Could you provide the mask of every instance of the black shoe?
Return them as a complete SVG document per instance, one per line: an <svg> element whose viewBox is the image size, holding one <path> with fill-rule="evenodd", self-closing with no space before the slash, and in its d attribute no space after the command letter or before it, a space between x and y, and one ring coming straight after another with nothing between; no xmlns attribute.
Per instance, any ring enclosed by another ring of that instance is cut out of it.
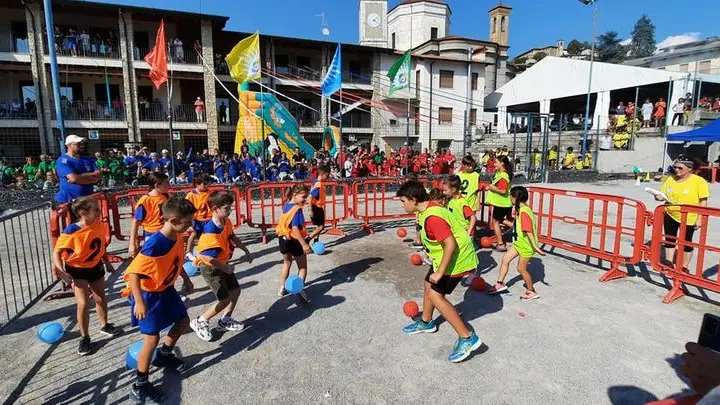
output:
<svg viewBox="0 0 720 405"><path fill-rule="evenodd" d="M112 337L119 335L122 331L111 323L107 323L105 326L100 329L100 332L105 335Z"/></svg>
<svg viewBox="0 0 720 405"><path fill-rule="evenodd" d="M155 358L152 363L153 365L175 371L181 373L187 369L187 366L185 362L179 358L172 352L167 353L160 348L157 350L157 354Z"/></svg>
<svg viewBox="0 0 720 405"><path fill-rule="evenodd" d="M307 295L304 289L297 294L298 301L299 299L301 303L305 304L309 304L310 302L310 300Z"/></svg>
<svg viewBox="0 0 720 405"><path fill-rule="evenodd" d="M135 383L131 384L129 397L132 402L136 404L161 404L165 399L165 395L157 388L148 382L139 386L138 387Z"/></svg>
<svg viewBox="0 0 720 405"><path fill-rule="evenodd" d="M80 339L78 348L77 353L81 355L87 355L91 353L91 339L87 336L82 336Z"/></svg>

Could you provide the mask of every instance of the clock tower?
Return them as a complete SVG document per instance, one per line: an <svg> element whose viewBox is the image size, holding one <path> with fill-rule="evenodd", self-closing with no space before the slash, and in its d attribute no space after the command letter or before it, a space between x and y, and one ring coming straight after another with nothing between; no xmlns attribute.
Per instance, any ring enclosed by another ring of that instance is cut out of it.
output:
<svg viewBox="0 0 720 405"><path fill-rule="evenodd" d="M360 45L388 48L388 32L387 15L388 7L387 0L360 0L359 7L359 41Z"/></svg>

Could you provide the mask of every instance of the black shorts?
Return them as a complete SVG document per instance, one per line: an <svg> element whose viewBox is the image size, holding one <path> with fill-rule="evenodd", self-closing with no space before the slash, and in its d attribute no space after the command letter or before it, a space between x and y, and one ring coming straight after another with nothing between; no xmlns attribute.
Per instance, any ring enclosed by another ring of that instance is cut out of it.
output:
<svg viewBox="0 0 720 405"><path fill-rule="evenodd" d="M311 205L311 221L313 225L318 226L323 226L325 223L325 209L321 207L318 207L314 205Z"/></svg>
<svg viewBox="0 0 720 405"><path fill-rule="evenodd" d="M81 268L65 265L65 271L70 274L71 277L76 280L85 280L90 283L104 278L105 273L102 261L94 267L90 268Z"/></svg>
<svg viewBox="0 0 720 405"><path fill-rule="evenodd" d="M278 239L279 243L280 253L284 255L286 254L290 254L294 257L299 257L305 255L304 251L300 242L294 239L285 239L285 237L281 237Z"/></svg>
<svg viewBox="0 0 720 405"><path fill-rule="evenodd" d="M237 290L240 288L237 280L234 274L229 274L217 268L201 265L200 268L200 273L212 292L214 293L218 301L222 301L230 298L230 291Z"/></svg>
<svg viewBox="0 0 720 405"><path fill-rule="evenodd" d="M434 272L434 271L431 265L425 279L429 283L430 283L431 289L441 294L446 295L451 294L460 282L464 275L469 274L472 270L467 271L469 272L464 273L454 276L443 275L439 281L435 284L431 283L429 278Z"/></svg>
<svg viewBox="0 0 720 405"><path fill-rule="evenodd" d="M676 248L677 237L681 224L673 219L668 213L664 213L664 232L666 236L666 243L663 245L667 248ZM684 239L686 241L691 242L693 238L696 226L686 225ZM695 248L686 245L683 249L686 252L692 252Z"/></svg>
<svg viewBox="0 0 720 405"><path fill-rule="evenodd" d="M512 221L512 207L504 207L492 206L493 210L492 211L492 218L501 223L502 223L504 219L508 219L508 220Z"/></svg>

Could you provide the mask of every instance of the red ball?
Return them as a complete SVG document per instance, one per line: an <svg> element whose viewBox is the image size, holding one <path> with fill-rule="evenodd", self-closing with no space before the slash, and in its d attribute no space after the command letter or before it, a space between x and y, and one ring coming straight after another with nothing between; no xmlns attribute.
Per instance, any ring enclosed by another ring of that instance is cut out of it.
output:
<svg viewBox="0 0 720 405"><path fill-rule="evenodd" d="M423 264L423 259L421 255L419 254L412 254L410 258L411 263L414 265L418 266Z"/></svg>
<svg viewBox="0 0 720 405"><path fill-rule="evenodd" d="M481 277L477 276L472 279L470 286L474 291L482 292L486 290L487 284L485 280Z"/></svg>
<svg viewBox="0 0 720 405"><path fill-rule="evenodd" d="M419 308L418 304L414 301L408 301L404 303L403 307L403 311L405 315L411 318L416 317L419 313Z"/></svg>
<svg viewBox="0 0 720 405"><path fill-rule="evenodd" d="M482 237L480 240L480 244L482 248L491 248L495 240L495 238L493 237Z"/></svg>
<svg viewBox="0 0 720 405"><path fill-rule="evenodd" d="M397 231L397 236L400 238L404 238L407 236L407 232L405 228L399 228Z"/></svg>

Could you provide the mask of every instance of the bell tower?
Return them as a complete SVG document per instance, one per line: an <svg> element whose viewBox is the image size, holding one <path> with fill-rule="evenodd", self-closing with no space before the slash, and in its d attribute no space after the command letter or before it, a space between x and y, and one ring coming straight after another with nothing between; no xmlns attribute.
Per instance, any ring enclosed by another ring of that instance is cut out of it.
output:
<svg viewBox="0 0 720 405"><path fill-rule="evenodd" d="M512 8L511 8L501 3L497 3L499 4L489 10L490 26L489 40L502 46L508 46L509 30L509 20Z"/></svg>
<svg viewBox="0 0 720 405"><path fill-rule="evenodd" d="M388 28L387 15L388 7L387 0L360 0L359 7L359 45L388 48Z"/></svg>

